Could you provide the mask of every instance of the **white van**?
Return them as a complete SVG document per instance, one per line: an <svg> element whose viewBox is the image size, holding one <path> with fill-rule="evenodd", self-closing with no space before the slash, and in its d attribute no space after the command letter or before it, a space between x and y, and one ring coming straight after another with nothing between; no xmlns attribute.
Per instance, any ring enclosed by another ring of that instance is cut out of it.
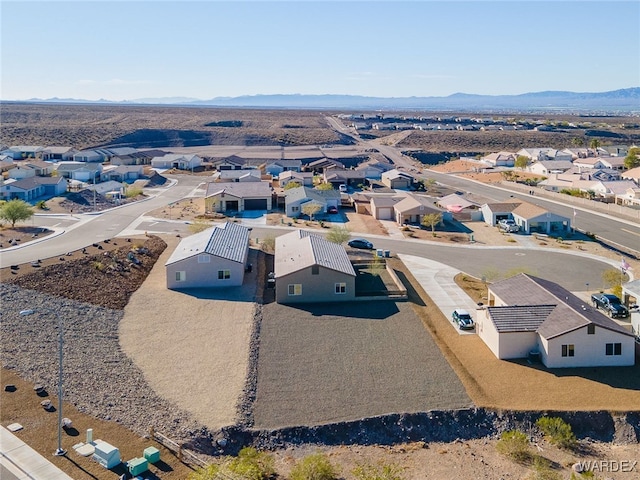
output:
<svg viewBox="0 0 640 480"><path fill-rule="evenodd" d="M346 184L340 184L339 187L339 192L344 193L346 193L348 190L348 188Z"/></svg>

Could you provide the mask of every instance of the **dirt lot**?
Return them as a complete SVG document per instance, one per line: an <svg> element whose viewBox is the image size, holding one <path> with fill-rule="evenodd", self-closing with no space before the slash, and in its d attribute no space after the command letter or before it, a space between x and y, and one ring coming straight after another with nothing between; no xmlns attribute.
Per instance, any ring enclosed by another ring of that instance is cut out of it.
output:
<svg viewBox="0 0 640 480"><path fill-rule="evenodd" d="M407 412L470 406L470 402L462 386L407 302L378 301L320 305L286 306L273 303L264 306L258 372L258 385L255 408L255 426L261 428L315 424L355 419L395 412Z"/></svg>

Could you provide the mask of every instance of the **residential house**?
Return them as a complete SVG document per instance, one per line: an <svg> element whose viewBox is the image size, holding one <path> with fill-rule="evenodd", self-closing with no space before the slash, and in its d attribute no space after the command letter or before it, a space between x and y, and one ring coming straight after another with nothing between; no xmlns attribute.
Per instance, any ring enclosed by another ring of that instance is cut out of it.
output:
<svg viewBox="0 0 640 480"><path fill-rule="evenodd" d="M586 158L580 158L573 161L573 165L581 170L587 170L600 169L605 168L605 164L602 161L602 157L588 157Z"/></svg>
<svg viewBox="0 0 640 480"><path fill-rule="evenodd" d="M52 177L35 177L34 180L39 184L43 186L44 190L43 196L52 197L59 196L63 194L67 191L68 184L67 179L62 177L54 176Z"/></svg>
<svg viewBox="0 0 640 480"><path fill-rule="evenodd" d="M8 177L17 180L19 180L27 178L31 178L36 176L36 169L28 165L23 165L23 162L19 162L17 165L8 172Z"/></svg>
<svg viewBox="0 0 640 480"><path fill-rule="evenodd" d="M451 213L443 210L435 206L435 198L418 195L409 194L393 206L394 210L395 220L398 225L411 224L422 224L423 216L431 214L438 214L442 215L442 220L447 221L452 219Z"/></svg>
<svg viewBox="0 0 640 480"><path fill-rule="evenodd" d="M0 188L0 200L6 200L19 199L28 202L30 202L44 195L45 191L45 187L36 181L36 176L19 180L11 180L4 182Z"/></svg>
<svg viewBox="0 0 640 480"><path fill-rule="evenodd" d="M635 186L627 188L623 193L615 194L615 203L621 205L635 207L640 207L640 187L633 185Z"/></svg>
<svg viewBox="0 0 640 480"><path fill-rule="evenodd" d="M562 150L562 152L570 155L574 161L575 159L593 157L597 156L597 151L593 149L587 148L567 148Z"/></svg>
<svg viewBox="0 0 640 480"><path fill-rule="evenodd" d="M150 165L151 161L153 158L165 156L168 152L156 149L152 149L148 150L136 150L135 152L124 155L124 154L115 155L110 158L111 165Z"/></svg>
<svg viewBox="0 0 640 480"><path fill-rule="evenodd" d="M17 146L10 146L9 150L13 159L30 159L41 158L45 152L45 147L41 146L28 146L21 145Z"/></svg>
<svg viewBox="0 0 640 480"><path fill-rule="evenodd" d="M405 196L399 196L371 195L369 198L369 210L374 218L381 220L395 220L395 205L405 198Z"/></svg>
<svg viewBox="0 0 640 480"><path fill-rule="evenodd" d="M272 161L267 163L265 167L265 172L273 176L274 177L278 177L282 172L289 171L300 172L302 164L301 160L297 159L292 159L290 160L278 160Z"/></svg>
<svg viewBox="0 0 640 480"><path fill-rule="evenodd" d="M283 188L287 186L289 183L294 182L300 184L302 186L313 187L313 177L314 177L312 172L306 172L284 171L279 175L278 180L279 186Z"/></svg>
<svg viewBox="0 0 640 480"><path fill-rule="evenodd" d="M630 307L630 320L631 332L636 338L636 348L639 354L640 352L640 308L637 307L640 305L640 278L632 281L622 284L622 301Z"/></svg>
<svg viewBox="0 0 640 480"><path fill-rule="evenodd" d="M83 182L95 182L99 179L103 169L102 163L91 163L72 161L60 161L56 166L57 175L66 178Z"/></svg>
<svg viewBox="0 0 640 480"><path fill-rule="evenodd" d="M339 161L327 158L323 158L309 162L303 168L304 171L308 171L316 173L321 173L331 169L344 169L345 165Z"/></svg>
<svg viewBox="0 0 640 480"><path fill-rule="evenodd" d="M73 147L59 146L47 146L42 154L42 160L47 161L69 161L73 159L73 155L78 152Z"/></svg>
<svg viewBox="0 0 640 480"><path fill-rule="evenodd" d="M571 231L571 219L551 212L539 206L526 202L522 202L516 208L511 211L511 216L515 222L520 227L520 231L527 234L534 233L540 233L558 235L563 235Z"/></svg>
<svg viewBox="0 0 640 480"><path fill-rule="evenodd" d="M454 218L459 221L482 221L482 213L480 209L480 204L469 200L458 194L454 193L443 197L437 201L436 205L445 210L452 213Z"/></svg>
<svg viewBox="0 0 640 480"><path fill-rule="evenodd" d="M622 157L622 158L626 157L631 147L624 145L611 145L609 146L605 146L599 147L599 150L603 152L602 154L612 156L618 157Z"/></svg>
<svg viewBox="0 0 640 480"><path fill-rule="evenodd" d="M73 154L73 161L77 162L92 163L101 163L106 161L110 158L108 152L100 149L94 149L90 150L85 150L79 151Z"/></svg>
<svg viewBox="0 0 640 480"><path fill-rule="evenodd" d="M141 165L112 165L109 167L105 167L101 177L104 180L111 180L119 182L125 182L129 183L134 181L143 177L143 173L144 167Z"/></svg>
<svg viewBox="0 0 640 480"><path fill-rule="evenodd" d="M386 186L392 189L396 189L407 190L411 188L414 182L414 178L411 174L395 169L382 173L381 178L381 182Z"/></svg>
<svg viewBox="0 0 640 480"><path fill-rule="evenodd" d="M521 274L490 285L488 291L488 306L476 311L476 332L498 359L512 359L538 357L547 368L618 366L632 366L635 362L634 337L632 333L559 285L544 279L525 274Z"/></svg>
<svg viewBox="0 0 640 480"><path fill-rule="evenodd" d="M224 170L220 171L213 175L213 178L218 182L258 182L262 181L262 174L261 170L257 169L248 169L246 170Z"/></svg>
<svg viewBox="0 0 640 480"><path fill-rule="evenodd" d="M573 159L572 154L551 148L524 148L516 152L516 156L523 156L528 157L531 163L538 161L548 160L552 160L559 161L557 160L572 161Z"/></svg>
<svg viewBox="0 0 640 480"><path fill-rule="evenodd" d="M289 304L309 302L338 302L355 300L355 283L356 273L343 246L326 240L323 236L303 230L297 230L286 234L276 237L274 264L274 271L276 283L276 302L284 304Z"/></svg>
<svg viewBox="0 0 640 480"><path fill-rule="evenodd" d="M233 155L221 160L214 162L215 167L218 171L229 170L241 170L247 168L248 164L246 159Z"/></svg>
<svg viewBox="0 0 640 480"><path fill-rule="evenodd" d="M216 226L182 239L165 264L167 289L210 288L242 286L249 252L249 229L244 226L230 222Z"/></svg>
<svg viewBox="0 0 640 480"><path fill-rule="evenodd" d="M528 166L527 170L532 173L543 176L547 176L556 173L560 173L565 172L569 170L573 167L573 163L571 161L561 160L542 160L534 163Z"/></svg>
<svg viewBox="0 0 640 480"><path fill-rule="evenodd" d="M619 171L623 171L625 168L625 157L611 156L607 157L600 157L600 161L605 168Z"/></svg>
<svg viewBox="0 0 640 480"><path fill-rule="evenodd" d="M154 157L151 161L151 165L153 168L164 169L171 169L173 168L181 170L192 170L202 165L202 160L198 155L190 154L169 154L159 157Z"/></svg>
<svg viewBox="0 0 640 480"><path fill-rule="evenodd" d="M492 153L482 157L482 161L486 163L495 167L499 166L508 167L514 167L516 158L516 154L511 152L501 151L502 152Z"/></svg>
<svg viewBox="0 0 640 480"><path fill-rule="evenodd" d="M364 171L364 175L366 179L371 179L380 180L382 177L382 173L394 169L394 165L388 162L375 159L371 159L361 163L354 168L359 171Z"/></svg>
<svg viewBox="0 0 640 480"><path fill-rule="evenodd" d="M272 208L272 188L267 182L212 182L207 185L205 197L205 212L243 212L249 210L253 211L258 210L270 211Z"/></svg>
<svg viewBox="0 0 640 480"><path fill-rule="evenodd" d="M497 202L493 203L487 203L481 206L480 208L484 222L489 225L496 226L500 220L511 219L513 210L520 205L520 202Z"/></svg>
<svg viewBox="0 0 640 480"><path fill-rule="evenodd" d="M626 171L621 174L621 178L623 179L630 180L634 181L637 185L640 185L640 167L636 167L634 168Z"/></svg>
<svg viewBox="0 0 640 480"><path fill-rule="evenodd" d="M638 188L634 182L630 180L622 180L618 181L609 181L601 182L605 189L605 192L598 195L606 199L615 201L620 196L629 200L633 200L634 196L629 196L629 190L633 190Z"/></svg>
<svg viewBox="0 0 640 480"><path fill-rule="evenodd" d="M292 188L285 191L285 214L289 217L293 218L298 217L303 214L303 205L309 202L313 202L320 206L319 213L325 213L329 207L339 207L341 203L341 197L340 192L333 190L319 190L304 186Z"/></svg>
<svg viewBox="0 0 640 480"><path fill-rule="evenodd" d="M361 185L366 185L367 181L365 176L365 172L361 170L346 170L335 168L331 169L325 169L323 175L325 183L330 183L334 188L338 188L341 184L354 186Z"/></svg>

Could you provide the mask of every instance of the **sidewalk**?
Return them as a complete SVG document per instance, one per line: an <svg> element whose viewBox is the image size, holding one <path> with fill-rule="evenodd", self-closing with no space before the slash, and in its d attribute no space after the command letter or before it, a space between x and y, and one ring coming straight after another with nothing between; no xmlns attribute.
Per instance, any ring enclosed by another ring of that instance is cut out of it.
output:
<svg viewBox="0 0 640 480"><path fill-rule="evenodd" d="M3 480L29 479L38 480L74 480L66 474L4 427L0 425L0 472Z"/></svg>
<svg viewBox="0 0 640 480"><path fill-rule="evenodd" d="M475 318L475 313L477 306L466 293L455 283L454 278L460 271L447 265L421 257L402 254L398 254L399 257L446 318L450 320L453 310L461 308L467 310ZM452 327L460 334L475 334L475 331L461 331L452 321Z"/></svg>

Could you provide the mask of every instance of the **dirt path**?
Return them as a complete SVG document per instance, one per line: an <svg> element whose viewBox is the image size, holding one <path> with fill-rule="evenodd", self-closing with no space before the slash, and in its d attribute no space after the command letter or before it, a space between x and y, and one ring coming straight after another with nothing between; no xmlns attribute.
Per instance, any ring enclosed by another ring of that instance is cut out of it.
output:
<svg viewBox="0 0 640 480"><path fill-rule="evenodd" d="M243 389L247 370L250 337L254 308L251 279L245 278L245 287L233 291L223 300L210 291L198 292L199 297L166 289L165 262L174 250L180 239L167 237L168 246L143 285L131 298L120 326L120 343L123 350L144 371L146 380L157 393L178 406L192 413L199 422L214 430L234 423L237 417L236 406Z"/></svg>

